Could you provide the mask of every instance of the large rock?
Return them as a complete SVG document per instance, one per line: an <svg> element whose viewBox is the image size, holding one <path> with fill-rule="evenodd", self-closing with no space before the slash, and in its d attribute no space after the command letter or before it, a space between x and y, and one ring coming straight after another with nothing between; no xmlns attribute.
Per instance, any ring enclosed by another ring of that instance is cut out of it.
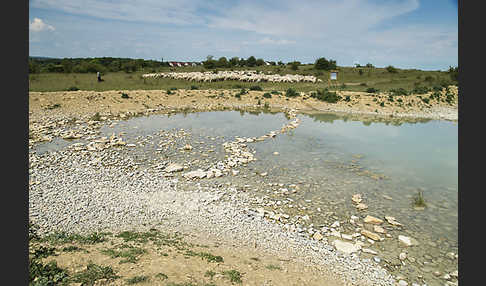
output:
<svg viewBox="0 0 486 286"><path fill-rule="evenodd" d="M181 171L183 170L183 166L177 163L172 163L168 165L164 170L164 171L169 172L176 172Z"/></svg>
<svg viewBox="0 0 486 286"><path fill-rule="evenodd" d="M371 239L376 241L380 241L381 239L381 237L376 233L366 230L362 229L364 230L361 230L361 234Z"/></svg>
<svg viewBox="0 0 486 286"><path fill-rule="evenodd" d="M345 253L350 254L354 252L358 251L359 248L355 245L352 243L339 240L334 240L333 244L337 250Z"/></svg>
<svg viewBox="0 0 486 286"><path fill-rule="evenodd" d="M185 175L183 176L189 179L198 178L200 179L204 178L207 174L207 173L200 169L193 171L183 174Z"/></svg>
<svg viewBox="0 0 486 286"><path fill-rule="evenodd" d="M383 223L383 220L380 219L369 215L367 215L364 219L363 221L366 223L375 224L377 225Z"/></svg>

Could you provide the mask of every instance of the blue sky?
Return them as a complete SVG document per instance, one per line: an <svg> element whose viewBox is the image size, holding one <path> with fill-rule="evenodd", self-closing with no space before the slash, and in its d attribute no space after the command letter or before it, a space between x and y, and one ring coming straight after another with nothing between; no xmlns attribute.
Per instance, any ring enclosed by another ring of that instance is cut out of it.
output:
<svg viewBox="0 0 486 286"><path fill-rule="evenodd" d="M339 66L351 66L355 63L365 64L370 63L379 67L390 65L402 68L414 68L426 70L446 70L450 66L458 66L458 18L457 1L449 0L424 1L416 0L327 0L281 1L257 0L240 1L220 0L64 0L29 0L29 55L64 58L87 57L119 57L152 59L168 61L203 61L209 55L230 58L236 56L246 58L252 56L269 60L286 62L296 60L306 63L312 63L319 57L336 60Z"/></svg>

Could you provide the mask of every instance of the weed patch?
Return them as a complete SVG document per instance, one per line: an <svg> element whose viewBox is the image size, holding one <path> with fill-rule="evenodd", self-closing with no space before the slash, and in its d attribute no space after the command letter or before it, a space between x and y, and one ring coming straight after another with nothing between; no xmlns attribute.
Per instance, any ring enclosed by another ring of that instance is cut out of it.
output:
<svg viewBox="0 0 486 286"><path fill-rule="evenodd" d="M109 266L102 266L91 263L89 263L84 271L75 274L72 278L72 282L82 283L85 285L93 285L97 280L102 279L113 280L119 278L115 273L113 269Z"/></svg>
<svg viewBox="0 0 486 286"><path fill-rule="evenodd" d="M190 256L198 256L208 261L209 262L223 262L223 257L221 256L216 256L212 254L204 252L196 252L189 250L185 253L185 255Z"/></svg>
<svg viewBox="0 0 486 286"><path fill-rule="evenodd" d="M241 283L242 283L241 278L241 273L239 271L235 270L229 270L227 271L223 271L222 274L232 282Z"/></svg>
<svg viewBox="0 0 486 286"><path fill-rule="evenodd" d="M147 276L136 276L126 280L127 284L129 284L129 285L138 283L145 282L149 280L149 277Z"/></svg>

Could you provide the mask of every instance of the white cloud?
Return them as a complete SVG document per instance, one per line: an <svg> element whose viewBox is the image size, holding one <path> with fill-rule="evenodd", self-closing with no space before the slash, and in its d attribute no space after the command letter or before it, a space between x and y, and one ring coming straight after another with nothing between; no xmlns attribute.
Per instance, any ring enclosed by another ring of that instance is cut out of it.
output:
<svg viewBox="0 0 486 286"><path fill-rule="evenodd" d="M43 20L35 17L33 21L29 23L29 30L33 32L37 32L49 30L53 31L56 29L51 25L49 25L43 22Z"/></svg>
<svg viewBox="0 0 486 286"><path fill-rule="evenodd" d="M294 44L295 42L296 41L282 39L278 40L272 39L268 37L266 37L258 41L259 45L260 44L279 45L283 45Z"/></svg>

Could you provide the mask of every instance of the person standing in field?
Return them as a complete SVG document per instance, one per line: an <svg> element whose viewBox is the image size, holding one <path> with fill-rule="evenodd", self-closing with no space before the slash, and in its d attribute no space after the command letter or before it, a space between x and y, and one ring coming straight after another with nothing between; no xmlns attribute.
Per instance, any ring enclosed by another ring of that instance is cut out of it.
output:
<svg viewBox="0 0 486 286"><path fill-rule="evenodd" d="M99 71L98 70L97 75L98 82L101 82L102 81L101 76Z"/></svg>

